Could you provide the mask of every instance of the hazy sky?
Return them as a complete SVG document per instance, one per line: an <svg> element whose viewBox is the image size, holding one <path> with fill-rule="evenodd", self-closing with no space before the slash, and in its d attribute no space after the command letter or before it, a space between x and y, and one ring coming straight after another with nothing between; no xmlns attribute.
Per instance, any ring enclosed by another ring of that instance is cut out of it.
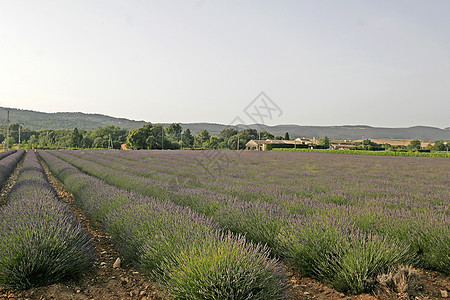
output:
<svg viewBox="0 0 450 300"><path fill-rule="evenodd" d="M332 125L359 124L392 127L425 126L450 127L450 0L348 0L272 1L250 0L116 1L106 0L44 1L0 0L0 106L51 112L64 111L80 111L154 122L212 122L228 124L238 116L243 123L252 122L244 110L263 90L281 111L263 120L268 124Z"/></svg>

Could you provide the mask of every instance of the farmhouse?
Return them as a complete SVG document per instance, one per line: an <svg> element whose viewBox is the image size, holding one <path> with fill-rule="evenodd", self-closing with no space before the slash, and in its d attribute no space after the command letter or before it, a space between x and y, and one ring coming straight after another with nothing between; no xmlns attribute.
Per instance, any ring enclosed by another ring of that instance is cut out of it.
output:
<svg viewBox="0 0 450 300"><path fill-rule="evenodd" d="M311 145L317 145L317 141L314 136L312 139L311 139L303 137L304 138L296 138L295 141L302 143L300 144Z"/></svg>
<svg viewBox="0 0 450 300"><path fill-rule="evenodd" d="M246 145L246 150L265 151L267 151L274 147L286 147L295 148L296 145L300 145L303 143L302 142L295 140L272 140L268 139L266 140L250 140Z"/></svg>
<svg viewBox="0 0 450 300"><path fill-rule="evenodd" d="M348 142L333 142L330 144L330 148L336 150L352 150L356 149L356 145L354 143Z"/></svg>

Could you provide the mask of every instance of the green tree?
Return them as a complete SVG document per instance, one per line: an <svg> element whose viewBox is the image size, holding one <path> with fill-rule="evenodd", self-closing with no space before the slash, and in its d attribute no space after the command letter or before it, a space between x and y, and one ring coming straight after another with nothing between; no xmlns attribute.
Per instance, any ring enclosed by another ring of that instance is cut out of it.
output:
<svg viewBox="0 0 450 300"><path fill-rule="evenodd" d="M409 148L414 151L420 150L421 148L421 141L419 140L412 140L409 145Z"/></svg>
<svg viewBox="0 0 450 300"><path fill-rule="evenodd" d="M258 133L256 129L246 129L241 131L236 135L239 137L240 145L240 150L242 145L245 147L245 146L250 140L254 140L258 139ZM236 148L231 148L234 149Z"/></svg>
<svg viewBox="0 0 450 300"><path fill-rule="evenodd" d="M151 130L153 126L152 124L144 124L143 127L135 129L129 132L127 136L127 145L132 149L138 150L145 149L152 149L152 139L149 139L152 133Z"/></svg>
<svg viewBox="0 0 450 300"><path fill-rule="evenodd" d="M52 131L48 131L50 130L43 132L39 135L38 142L39 148L43 148L47 147L51 144L52 136Z"/></svg>
<svg viewBox="0 0 450 300"><path fill-rule="evenodd" d="M238 134L239 132L239 131L233 128L229 128L222 130L219 135L219 137L223 139L223 140L227 140L231 137Z"/></svg>
<svg viewBox="0 0 450 300"><path fill-rule="evenodd" d="M446 145L442 142L444 141L436 141L434 145L433 145L431 149L434 151L445 151L446 149Z"/></svg>
<svg viewBox="0 0 450 300"><path fill-rule="evenodd" d="M358 149L373 151L380 150L384 149L383 148L382 145L378 144L374 142L369 139L366 139L361 142L355 143L355 146L356 144Z"/></svg>
<svg viewBox="0 0 450 300"><path fill-rule="evenodd" d="M38 146L38 140L35 135L32 135L28 140L27 144L29 149L33 149Z"/></svg>
<svg viewBox="0 0 450 300"><path fill-rule="evenodd" d="M204 129L195 137L194 146L197 148L201 148L208 149L209 147L210 136L209 132L205 129Z"/></svg>
<svg viewBox="0 0 450 300"><path fill-rule="evenodd" d="M284 138L284 140L290 140L290 137L288 132L286 132Z"/></svg>
<svg viewBox="0 0 450 300"><path fill-rule="evenodd" d="M209 144L209 148L212 149L218 149L219 143L219 139L217 137L213 136L211 136L210 139Z"/></svg>
<svg viewBox="0 0 450 300"><path fill-rule="evenodd" d="M90 147L87 145L91 144L91 147L98 148L108 148L110 136L112 141L114 149L120 149L122 144L126 143L128 133L126 129L122 129L116 126L111 125L104 127L99 127L94 131L88 134L84 135L84 141L82 142L86 147Z"/></svg>
<svg viewBox="0 0 450 300"><path fill-rule="evenodd" d="M168 140L172 141L173 142L177 142L181 140L182 128L180 124L178 123L172 123L165 129Z"/></svg>
<svg viewBox="0 0 450 300"><path fill-rule="evenodd" d="M329 137L325 136L326 137L322 137L319 141L319 145L325 148L330 148L330 141Z"/></svg>
<svg viewBox="0 0 450 300"><path fill-rule="evenodd" d="M237 135L235 135L228 139L228 145L229 149L236 150L238 149L238 140L239 142L239 149L241 150L245 148L246 142L245 142Z"/></svg>
<svg viewBox="0 0 450 300"><path fill-rule="evenodd" d="M86 149L87 148L92 148L93 142L93 141L90 135L90 131L89 133L83 135L83 137L81 141L81 147Z"/></svg>
<svg viewBox="0 0 450 300"><path fill-rule="evenodd" d="M71 134L70 139L70 147L81 147L81 142L83 138L82 132L81 134L76 126Z"/></svg>
<svg viewBox="0 0 450 300"><path fill-rule="evenodd" d="M263 131L258 134L261 140L274 139L274 135L266 131Z"/></svg>
<svg viewBox="0 0 450 300"><path fill-rule="evenodd" d="M164 132L163 127L162 125L155 125L150 129L149 133L150 132L147 143L148 142L150 144L150 148L148 149L166 149L170 148L170 143L167 139Z"/></svg>
<svg viewBox="0 0 450 300"><path fill-rule="evenodd" d="M91 147L96 148L107 148L107 141L101 137L97 137L92 141L91 146Z"/></svg>
<svg viewBox="0 0 450 300"><path fill-rule="evenodd" d="M9 148L11 149L16 143L16 142L15 138L11 136L10 138L9 136Z"/></svg>
<svg viewBox="0 0 450 300"><path fill-rule="evenodd" d="M189 128L187 128L182 134L182 143L183 147L187 148L191 148L193 146L194 142L194 138Z"/></svg>

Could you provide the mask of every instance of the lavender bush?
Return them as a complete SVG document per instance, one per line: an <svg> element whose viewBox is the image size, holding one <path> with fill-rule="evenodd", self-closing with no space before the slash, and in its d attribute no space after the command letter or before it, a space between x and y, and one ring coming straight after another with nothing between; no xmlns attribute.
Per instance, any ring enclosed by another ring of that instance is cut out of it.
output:
<svg viewBox="0 0 450 300"><path fill-rule="evenodd" d="M280 242L286 250L286 256L293 266L303 273L314 276L333 285L337 290L358 293L371 290L375 284L377 275L390 269L400 264L407 264L413 262L414 256L410 254L408 245L382 236L366 234L357 229L347 218L337 217L324 218L315 216L304 217L300 216L290 220L290 225L280 235Z"/></svg>
<svg viewBox="0 0 450 300"><path fill-rule="evenodd" d="M85 271L92 266L95 260L95 255L90 238L73 215L69 213L67 208L62 204L44 197L37 197L30 199L18 200L3 207L0 212L0 238L2 242L0 246L0 286L8 288L17 288L21 289L50 284L75 275Z"/></svg>
<svg viewBox="0 0 450 300"><path fill-rule="evenodd" d="M281 230L287 226L290 214L285 210L273 204L256 202L251 202L233 201L220 210L218 210L214 216L214 220L216 221L226 230L245 235L248 239L268 246L272 251L281 256L280 247L278 243L278 237Z"/></svg>
<svg viewBox="0 0 450 300"><path fill-rule="evenodd" d="M165 273L163 284L168 287L170 294L178 299L283 299L288 288L285 283L286 278L282 269L275 260L269 258L269 250L259 245L248 244L243 237L217 233L216 235L204 237L205 241L193 247L183 247L174 254L176 263L171 262L163 264L163 269Z"/></svg>

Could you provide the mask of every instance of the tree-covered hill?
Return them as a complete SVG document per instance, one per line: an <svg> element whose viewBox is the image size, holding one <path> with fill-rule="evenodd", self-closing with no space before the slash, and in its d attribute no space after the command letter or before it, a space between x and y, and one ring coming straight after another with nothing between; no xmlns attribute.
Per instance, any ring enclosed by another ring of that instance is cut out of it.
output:
<svg viewBox="0 0 450 300"><path fill-rule="evenodd" d="M80 129L90 130L94 130L99 127L103 127L111 125L118 126L125 129L134 129L142 126L147 123L144 121L136 121L123 118L117 118L99 114L89 114L78 112L69 112L47 113L28 110L23 110L11 108L7 108L0 107L0 121L2 125L6 124L7 113L7 109L10 109L10 117L11 123L22 123L24 127L35 130L50 129L65 129L72 130L76 127Z"/></svg>

